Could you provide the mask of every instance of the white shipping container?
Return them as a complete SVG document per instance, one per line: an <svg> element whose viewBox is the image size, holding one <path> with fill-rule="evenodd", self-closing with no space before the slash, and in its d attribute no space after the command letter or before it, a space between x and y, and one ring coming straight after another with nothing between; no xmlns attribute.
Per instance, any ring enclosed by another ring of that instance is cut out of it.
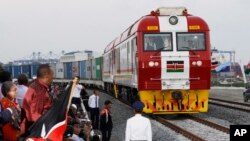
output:
<svg viewBox="0 0 250 141"><path fill-rule="evenodd" d="M53 77L56 78L56 63L52 63L54 64L50 64L49 63L50 67L54 73Z"/></svg>
<svg viewBox="0 0 250 141"><path fill-rule="evenodd" d="M56 73L55 78L59 79L63 79L64 78L64 74L63 63L57 63L56 66ZM54 71L54 73L55 73L55 72Z"/></svg>

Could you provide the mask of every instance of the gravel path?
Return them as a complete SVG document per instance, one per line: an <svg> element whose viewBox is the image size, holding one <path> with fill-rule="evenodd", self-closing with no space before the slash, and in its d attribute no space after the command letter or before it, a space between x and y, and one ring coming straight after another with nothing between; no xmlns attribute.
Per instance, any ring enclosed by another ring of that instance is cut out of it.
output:
<svg viewBox="0 0 250 141"><path fill-rule="evenodd" d="M123 141L125 136L125 132L126 124L127 119L133 116L134 114L132 108L128 106L108 95L101 93L100 94L100 105L104 106L103 105L104 101L108 99L112 101L113 105L112 110L112 117L114 126L112 132L111 141ZM188 141L190 140L180 134L177 133L166 127L160 123L155 121L156 120L151 120L152 129L153 141ZM92 90L88 91L89 94L92 94Z"/></svg>

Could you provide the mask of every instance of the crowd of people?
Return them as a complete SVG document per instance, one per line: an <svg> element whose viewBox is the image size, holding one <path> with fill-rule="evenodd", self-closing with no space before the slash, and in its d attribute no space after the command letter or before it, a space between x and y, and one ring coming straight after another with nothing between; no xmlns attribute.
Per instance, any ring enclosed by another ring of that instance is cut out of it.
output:
<svg viewBox="0 0 250 141"><path fill-rule="evenodd" d="M113 103L109 100L105 100L101 110L99 99L99 91L95 88L89 97L85 87L81 84L79 84L80 77L76 75L73 79L67 86L53 84L53 72L49 65L43 64L38 67L36 79L29 82L27 77L25 74L21 74L18 78L17 82L13 82L10 72L4 70L0 71L0 122L1 120L0 126L1 132L0 140L13 141L24 140L31 135L32 130L32 126L48 112L58 100L62 94L65 94L66 90L71 89L72 96L69 99L66 117L67 123L64 133L62 133L62 140L69 141L91 141L89 140L98 141L110 141L113 126L111 110ZM141 115L144 105L142 102L138 101L133 104L135 116L127 120L125 135L125 141L136 140L143 140L152 141L152 134L150 121ZM74 82L74 87L72 86Z"/></svg>

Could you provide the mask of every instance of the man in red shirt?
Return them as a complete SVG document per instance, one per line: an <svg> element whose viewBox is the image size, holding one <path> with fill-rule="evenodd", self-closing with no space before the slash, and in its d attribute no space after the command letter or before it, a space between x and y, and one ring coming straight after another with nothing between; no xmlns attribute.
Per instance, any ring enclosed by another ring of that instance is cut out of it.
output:
<svg viewBox="0 0 250 141"><path fill-rule="evenodd" d="M23 107L22 114L23 116L21 126L21 134L26 133L28 128L35 122L44 114L49 110L53 103L52 99L49 94L49 87L52 82L53 78L53 72L49 65L47 64L43 64L38 67L37 74L37 78L34 82L30 84L26 93L24 97L23 102L22 109Z"/></svg>

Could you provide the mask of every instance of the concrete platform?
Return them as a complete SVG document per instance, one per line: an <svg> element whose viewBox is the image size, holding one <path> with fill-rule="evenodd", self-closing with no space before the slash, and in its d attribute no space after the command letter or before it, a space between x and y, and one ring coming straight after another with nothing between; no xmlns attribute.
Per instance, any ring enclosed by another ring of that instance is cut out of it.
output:
<svg viewBox="0 0 250 141"><path fill-rule="evenodd" d="M211 87L210 94L210 96L208 97L215 98L231 101L240 102L244 102L243 97L243 93L245 89L246 88L240 87Z"/></svg>

